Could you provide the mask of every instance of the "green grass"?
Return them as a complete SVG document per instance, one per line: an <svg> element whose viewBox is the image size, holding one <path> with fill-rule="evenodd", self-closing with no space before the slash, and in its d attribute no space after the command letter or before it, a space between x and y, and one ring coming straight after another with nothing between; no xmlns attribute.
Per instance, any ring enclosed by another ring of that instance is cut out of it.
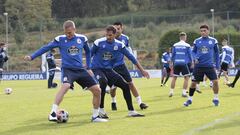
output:
<svg viewBox="0 0 240 135"><path fill-rule="evenodd" d="M188 135L188 134L205 135L209 134L214 135L239 134L240 124L240 98L239 83L234 89L230 89L221 82L220 83L220 97L221 105L218 107L213 107L211 100L213 96L212 92L209 87L201 87L203 92L202 94L195 93L193 104L189 107L185 108L182 104L186 99L181 97L181 87L182 79L178 80L175 95L171 98L168 97L169 87L159 87L159 79L152 79L148 80L144 79L134 79L135 82L141 94L143 101L149 105L148 109L143 111L139 109L134 98L133 101L136 110L146 115L144 118L131 118L127 117L127 109L120 90L117 91L118 111L114 112L110 111L110 102L111 100L109 95L106 96L106 101L105 106L110 118L109 123L91 123L90 120L92 108L91 101L91 93L82 90L78 87L73 91L69 91L65 97L60 107L66 109L70 115L69 122L65 124L60 124L52 123L47 120L47 116L51 108L51 105L58 89L47 89L47 84L46 80L42 81L5 81L1 82L0 89L2 90L7 87L12 87L14 92L10 95L0 94L0 110L1 114L0 129L0 135L51 135L55 134L62 135L109 135L120 135L124 134L137 135Z"/></svg>

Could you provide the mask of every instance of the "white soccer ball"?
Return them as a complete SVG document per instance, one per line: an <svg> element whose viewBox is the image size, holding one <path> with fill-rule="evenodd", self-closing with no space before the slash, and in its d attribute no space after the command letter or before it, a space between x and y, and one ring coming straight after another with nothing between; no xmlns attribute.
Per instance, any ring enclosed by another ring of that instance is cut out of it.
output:
<svg viewBox="0 0 240 135"><path fill-rule="evenodd" d="M6 92L4 93L8 95L12 93L12 88L5 88L4 92Z"/></svg>
<svg viewBox="0 0 240 135"><path fill-rule="evenodd" d="M68 121L69 117L69 116L68 112L63 109L61 109L57 111L57 120L58 118L57 122L60 123L66 123Z"/></svg>

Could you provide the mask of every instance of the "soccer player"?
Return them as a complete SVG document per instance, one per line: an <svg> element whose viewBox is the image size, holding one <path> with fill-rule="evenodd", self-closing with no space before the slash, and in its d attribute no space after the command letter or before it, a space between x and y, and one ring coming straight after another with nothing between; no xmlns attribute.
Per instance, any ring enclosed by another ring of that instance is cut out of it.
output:
<svg viewBox="0 0 240 135"><path fill-rule="evenodd" d="M187 97L187 92L188 82L190 75L190 71L188 65L189 62L191 65L191 67L193 67L193 63L191 51L191 47L187 42L186 44L187 36L185 32L181 32L179 35L180 41L174 44L172 48L172 53L171 62L173 66L173 75L171 85L169 96L170 97L174 96L173 95L174 90L176 81L178 76L179 76L182 74L184 77L183 89L182 93L182 97Z"/></svg>
<svg viewBox="0 0 240 135"><path fill-rule="evenodd" d="M238 71L235 77L233 82L228 84L226 84L230 87L234 88L236 83L238 80L240 76L240 69L238 69Z"/></svg>
<svg viewBox="0 0 240 135"><path fill-rule="evenodd" d="M167 51L163 53L162 56L161 61L163 66L162 71L161 86L165 86L170 76L171 68L170 69L171 54L171 48L167 48L166 50ZM164 78L166 77L166 79ZM164 80L165 79L165 82Z"/></svg>
<svg viewBox="0 0 240 135"><path fill-rule="evenodd" d="M122 54L121 53L119 57L118 55L116 62L114 63L113 70L117 72L118 74L122 76L124 80L128 82L131 91L134 97L135 97L138 104L141 109L146 109L148 106L144 103L143 103L141 98L136 87L135 86L133 82L129 72L125 64L124 59L124 55ZM132 51L132 50L129 44L129 39L127 35L122 34L123 30L123 24L120 22L116 22L113 24L117 31L116 33L116 37L115 38L120 41L124 43L126 47L126 48L129 52L133 54ZM116 91L117 87L112 87L112 90L111 88L110 92L112 99L112 101L111 106L112 110L117 110L116 99Z"/></svg>
<svg viewBox="0 0 240 135"><path fill-rule="evenodd" d="M109 118L104 110L104 103L106 88L108 84L111 88L113 85L122 89L124 98L126 102L128 110L129 111L128 116L134 117L145 116L133 110L132 100L129 85L123 78L121 78L123 77L113 70L114 65L119 59L119 57L122 57L122 54L132 61L132 63L136 65L137 67L145 77L149 78L149 74L142 67L132 54L128 51L124 43L115 39L116 34L116 30L114 26L108 26L106 29L106 37L100 38L95 41L91 51L92 57L93 55L92 62L92 70L98 80L100 84L100 87L102 91L101 95L100 114L101 118Z"/></svg>
<svg viewBox="0 0 240 135"><path fill-rule="evenodd" d="M206 75L213 83L213 87L214 97L212 101L216 107L217 106L219 105L218 93L219 89L218 80L215 68L218 69L220 68L219 54L218 41L214 38L209 36L209 26L207 25L201 25L200 27L200 31L201 37L197 38L194 42L194 46L193 51L196 55L195 56L195 64L193 74L192 82L189 91L189 95L188 99L185 103L184 101L184 106L188 106L193 103L192 102L192 98L196 89L196 84L201 81L203 81L204 75Z"/></svg>
<svg viewBox="0 0 240 135"><path fill-rule="evenodd" d="M229 66L234 67L234 52L233 48L228 45L228 42L225 38L222 42L223 47L222 48L222 55L220 61L221 65L221 69L219 73L219 76L218 77L220 78L222 71L225 77L225 83L227 84L231 83L229 82L228 73L228 68L231 67Z"/></svg>
<svg viewBox="0 0 240 135"><path fill-rule="evenodd" d="M5 48L5 43L1 42L0 45L0 82L2 80L3 68L4 63L8 60L8 58Z"/></svg>
<svg viewBox="0 0 240 135"><path fill-rule="evenodd" d="M48 66L49 77L48 80L48 86L49 90L51 88L55 88L57 87L57 83L53 83L53 80L55 75L56 65L54 56L56 52L56 51L57 50L53 49L51 50L50 50L46 57L47 62Z"/></svg>
<svg viewBox="0 0 240 135"><path fill-rule="evenodd" d="M25 56L25 60L31 61L32 60L46 52L54 48L59 48L61 56L62 62L62 70L63 82L61 87L59 91L56 95L54 103L52 106L52 109L49 115L49 121L57 121L57 117L56 112L57 114L58 107L63 99L64 96L67 92L73 82L77 82L78 84L82 86L82 88L87 89L92 92L93 96L93 107L92 122L104 122L108 121L99 117L99 108L101 96L101 90L95 79L94 79L92 71L90 70L91 58L90 49L88 45L88 40L86 36L80 34L76 34L75 31L76 31L75 24L73 21L69 20L65 22L64 21L63 27L65 35L61 35L56 37L53 41L44 46L29 56L29 55ZM85 50L86 60L87 69L86 70L83 66L82 59L82 51Z"/></svg>

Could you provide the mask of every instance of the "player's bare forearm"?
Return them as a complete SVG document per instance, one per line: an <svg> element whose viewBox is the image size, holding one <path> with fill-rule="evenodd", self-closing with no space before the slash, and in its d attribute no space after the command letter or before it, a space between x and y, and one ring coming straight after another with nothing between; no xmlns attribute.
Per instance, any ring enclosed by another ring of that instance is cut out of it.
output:
<svg viewBox="0 0 240 135"><path fill-rule="evenodd" d="M143 75L145 77L149 79L150 77L147 71L146 72L138 61L136 64L136 66L140 71Z"/></svg>

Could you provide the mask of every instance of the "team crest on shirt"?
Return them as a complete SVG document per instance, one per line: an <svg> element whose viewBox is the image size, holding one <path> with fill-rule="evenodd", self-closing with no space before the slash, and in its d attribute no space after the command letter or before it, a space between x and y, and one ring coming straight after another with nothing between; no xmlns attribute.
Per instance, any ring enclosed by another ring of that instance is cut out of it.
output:
<svg viewBox="0 0 240 135"><path fill-rule="evenodd" d="M104 48L107 46L104 44L103 47Z"/></svg>
<svg viewBox="0 0 240 135"><path fill-rule="evenodd" d="M79 37L77 40L78 45L79 44L81 44L81 39Z"/></svg>
<svg viewBox="0 0 240 135"><path fill-rule="evenodd" d="M68 40L65 40L65 44L67 41Z"/></svg>
<svg viewBox="0 0 240 135"><path fill-rule="evenodd" d="M75 46L70 46L72 47L68 48L68 50L67 50L70 55L75 55L79 54L80 51L79 48L78 48Z"/></svg>
<svg viewBox="0 0 240 135"><path fill-rule="evenodd" d="M118 46L116 44L113 49L116 50L118 50Z"/></svg>
<svg viewBox="0 0 240 135"><path fill-rule="evenodd" d="M213 44L213 43L210 39L209 44Z"/></svg>
<svg viewBox="0 0 240 135"><path fill-rule="evenodd" d="M202 46L200 49L201 53L205 54L209 52L209 50L206 46Z"/></svg>

